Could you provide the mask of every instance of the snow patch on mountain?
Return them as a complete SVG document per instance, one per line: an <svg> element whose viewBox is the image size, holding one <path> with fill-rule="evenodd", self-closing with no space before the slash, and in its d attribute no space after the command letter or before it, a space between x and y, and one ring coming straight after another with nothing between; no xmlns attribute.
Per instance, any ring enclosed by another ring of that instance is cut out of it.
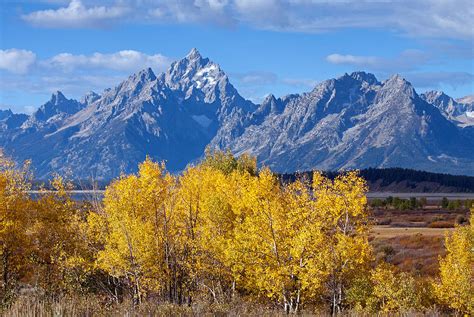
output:
<svg viewBox="0 0 474 317"><path fill-rule="evenodd" d="M474 122L469 114L470 112L474 111L474 96L468 96L461 98L456 99L456 100L440 91L429 91L420 95L422 99L433 105L438 108L445 117L461 127L474 126Z"/></svg>
<svg viewBox="0 0 474 317"><path fill-rule="evenodd" d="M212 122L212 120L205 115L193 115L192 118L200 125L205 128L208 128Z"/></svg>

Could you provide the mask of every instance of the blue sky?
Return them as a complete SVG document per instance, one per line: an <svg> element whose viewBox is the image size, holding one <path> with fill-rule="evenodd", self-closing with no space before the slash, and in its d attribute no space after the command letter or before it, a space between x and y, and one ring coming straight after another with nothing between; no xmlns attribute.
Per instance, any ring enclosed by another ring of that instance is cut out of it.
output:
<svg viewBox="0 0 474 317"><path fill-rule="evenodd" d="M344 0L331 2L316 0L186 0L171 1L149 0L68 0L18 1L2 0L0 11L0 108L10 108L16 112L30 112L49 99L52 92L59 89L68 97L78 99L89 90L99 91L116 85L127 76L149 65L157 73L166 69L171 62L184 56L195 46L203 55L220 64L242 96L257 102L270 92L278 96L290 93L309 91L320 81L357 70L373 72L381 81L397 72L414 84L418 92L434 89L442 90L455 98L474 93L474 5L469 1L459 0L366 1Z"/></svg>

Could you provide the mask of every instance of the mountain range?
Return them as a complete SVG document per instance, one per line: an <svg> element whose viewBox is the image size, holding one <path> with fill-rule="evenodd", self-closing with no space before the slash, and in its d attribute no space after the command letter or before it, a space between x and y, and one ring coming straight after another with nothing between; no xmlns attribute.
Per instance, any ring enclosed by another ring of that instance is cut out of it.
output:
<svg viewBox="0 0 474 317"><path fill-rule="evenodd" d="M132 75L114 88L107 89L100 94L89 92L79 101L67 98L59 91L53 94L50 100L31 115L16 114L8 110L0 110L0 145L6 154L18 161L31 159L37 178L49 178L53 172L70 174L77 179L111 179L123 173L134 172L147 155L157 160L165 160L169 170L177 172L201 158L207 145L213 149L229 149L237 155L248 153L256 156L260 164L268 166L278 172L291 172L316 169L331 170L376 167L397 167L456 174L474 175L474 95L455 100L441 92L434 91L418 94L410 83L397 74L381 82L371 73L357 72L321 82L310 92L279 97L270 95L260 104L255 104L240 95L220 66L193 49L186 57L173 63L166 72L156 75L150 67Z"/></svg>

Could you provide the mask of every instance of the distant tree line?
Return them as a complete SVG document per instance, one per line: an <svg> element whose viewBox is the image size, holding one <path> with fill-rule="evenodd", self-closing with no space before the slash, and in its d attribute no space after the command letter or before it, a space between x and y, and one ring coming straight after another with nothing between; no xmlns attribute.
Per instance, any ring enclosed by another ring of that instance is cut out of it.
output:
<svg viewBox="0 0 474 317"><path fill-rule="evenodd" d="M370 201L370 207L385 208L392 208L400 210L413 210L422 208L427 205L427 200L424 196L418 199L416 197L412 197L408 199L402 199L402 198L390 196L384 199L376 198ZM439 207L450 210L469 209L473 207L474 201L470 199L460 200L461 199L454 200L450 200L444 196L439 203Z"/></svg>
<svg viewBox="0 0 474 317"><path fill-rule="evenodd" d="M370 204L373 207L379 207L377 208L385 207L385 208L389 207L400 210L412 210L422 208L427 204L427 200L423 197L419 199L412 197L409 199L401 199L403 198L389 196L385 199L381 199L377 198L372 200Z"/></svg>
<svg viewBox="0 0 474 317"><path fill-rule="evenodd" d="M443 187L452 187L458 192L474 192L474 177L470 176L456 175L437 173L401 168L370 168L360 170L359 175L365 179L370 184L381 180L380 186L385 187L393 183L399 183L404 181L408 182L407 186L416 187L417 183L424 182L428 182L435 183ZM312 171L308 171L306 172L302 172L283 174L280 175L280 179L284 182L292 182L299 178L306 178L311 179ZM323 172L324 176L333 179L341 172L333 171L327 171Z"/></svg>

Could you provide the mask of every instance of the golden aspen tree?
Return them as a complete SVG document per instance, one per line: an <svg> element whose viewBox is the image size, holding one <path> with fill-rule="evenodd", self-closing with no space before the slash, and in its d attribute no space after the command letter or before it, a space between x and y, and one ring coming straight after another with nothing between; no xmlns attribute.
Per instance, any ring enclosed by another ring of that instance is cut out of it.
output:
<svg viewBox="0 0 474 317"><path fill-rule="evenodd" d="M79 264L84 261L84 246L79 238L80 233L80 225L82 221L77 202L71 198L69 191L73 189L72 183L67 182L60 176L56 176L50 183L50 189L44 189L39 192L38 197L32 204L34 210L32 215L34 219L31 227L33 248L30 256L30 260L34 266L36 284L51 295L70 288L70 291L77 291L76 287L80 287L80 280L71 276L79 274Z"/></svg>
<svg viewBox="0 0 474 317"><path fill-rule="evenodd" d="M310 190L310 184L306 181L298 180L284 187L283 188L284 205L286 218L285 223L287 235L287 242L289 249L289 269L291 284L289 285L293 296L290 296L288 312L297 312L301 303L306 302L310 302L312 299L307 287L308 281L305 281L305 272L318 251L313 247L322 243L323 236L320 230L320 220L314 209L314 203L312 193ZM312 278L311 283L313 290L317 289L322 284L322 280L317 278Z"/></svg>
<svg viewBox="0 0 474 317"><path fill-rule="evenodd" d="M434 284L434 292L441 304L460 313L468 315L474 315L474 217L473 210L471 210L470 225L466 226L457 226L453 232L446 235L445 241L445 245L447 253L445 257L440 259L439 263L440 269L440 281Z"/></svg>
<svg viewBox="0 0 474 317"><path fill-rule="evenodd" d="M113 275L109 273L108 268L102 268L98 258L102 255L106 244L108 240L109 230L108 221L105 212L101 206L96 205L94 209L87 213L86 219L83 223L79 223L80 228L82 233L80 237L84 242L84 246L86 249L85 255L90 255L83 260L82 258L79 262L72 262L81 266L82 266L82 273L96 278L92 285L99 289L109 296L114 302L119 303L123 298L123 288L125 287L123 277L118 275Z"/></svg>
<svg viewBox="0 0 474 317"><path fill-rule="evenodd" d="M256 163L255 159L247 155L236 158L229 152L216 151L212 152L207 148L205 160L195 167L189 167L179 178L177 225L180 233L180 245L184 247L183 252L183 260L187 265L187 285L190 297L193 293L209 293L214 301L219 302L218 298L226 294L231 294L235 287L231 272L233 263L230 259L229 245L234 238L234 228L237 208L233 204L240 200L238 196L239 188L244 185L251 176L256 174Z"/></svg>
<svg viewBox="0 0 474 317"><path fill-rule="evenodd" d="M257 294L263 294L280 302L287 312L296 312L303 301L312 301L324 295L330 298L332 312L340 311L345 303L345 292L352 280L368 269L368 264L371 258L371 249L368 243L368 216L366 208L365 183L356 173L348 173L332 181L317 173L314 176L312 187L303 181L298 181L282 187L277 180L268 169L264 169L244 187L235 208L243 211L235 213L242 219L236 223L235 238L231 248L236 266L236 274L238 281L244 288Z"/></svg>
<svg viewBox="0 0 474 317"><path fill-rule="evenodd" d="M139 174L140 190L138 201L144 203L142 207L147 214L148 220L144 219L145 223L149 223L151 229L150 238L153 242L151 262L145 261L146 266L150 272L155 272L153 279L156 281L148 286L151 289L159 289L162 294L165 294L168 300L177 303L181 304L185 296L185 291L186 268L183 262L183 255L182 234L177 226L178 216L177 211L178 195L178 183L176 177L166 172L164 163L158 164L148 159L141 165Z"/></svg>
<svg viewBox="0 0 474 317"><path fill-rule="evenodd" d="M69 241L64 248L60 251L58 263L62 278L62 282L63 288L67 293L84 295L98 287L101 283L97 280L98 276L94 266L98 250L95 245L95 241L90 234L87 219L89 213L96 212L82 206L76 206L76 210L71 216L68 222L68 231L70 235Z"/></svg>
<svg viewBox="0 0 474 317"><path fill-rule="evenodd" d="M414 277L404 272L400 273L396 272L396 268L387 264L382 264L372 270L370 277L371 283L371 293L367 301L367 307L370 312L382 312L386 313L401 312L405 312L411 309L416 310L422 308L423 293L421 289L419 289Z"/></svg>
<svg viewBox="0 0 474 317"><path fill-rule="evenodd" d="M325 280L324 286L331 306L331 310L333 314L339 313L345 305L345 293L352 280L368 269L368 265L371 259L371 248L368 241L369 226L368 222L367 199L365 195L367 189L365 181L355 172L349 172L339 176L333 181L326 178L319 173L314 173L312 185L313 189L314 209L318 219L314 223L315 227L308 227L312 232L319 231L324 235L318 239L321 243L312 245L312 255L305 266L304 275L305 287L313 296L321 292L319 283L311 283L315 280Z"/></svg>
<svg viewBox="0 0 474 317"><path fill-rule="evenodd" d="M28 191L31 187L31 175L29 172L29 162L26 162L24 166L20 168L16 168L15 164L8 159L0 155L0 262L0 272L1 276L0 289L0 296L3 303L7 302L14 296L15 288L20 280L29 274L28 254L31 248L30 227L31 222L30 205Z"/></svg>
<svg viewBox="0 0 474 317"><path fill-rule="evenodd" d="M256 175L257 171L257 163L256 158L249 155L245 153L240 156L236 158L230 150L222 151L218 150L212 151L208 146L205 151L205 157L200 165L206 167L219 170L227 175L234 171L244 172L245 171L252 175Z"/></svg>
<svg viewBox="0 0 474 317"><path fill-rule="evenodd" d="M139 167L138 175L124 176L107 187L104 198L104 205L103 222L107 231L104 235L104 249L100 251L97 259L98 267L115 277L123 279L129 283L136 303L140 303L147 290L153 290L165 292L171 300L176 299L179 291L174 283L180 274L177 261L177 249L179 245L175 243L174 207L175 203L174 187L176 182L174 177L165 172L164 165L153 162L148 158ZM94 221L99 220L96 214L90 218L90 225L94 227Z"/></svg>
<svg viewBox="0 0 474 317"><path fill-rule="evenodd" d="M185 234L185 241L187 260L190 264L189 271L191 282L190 289L195 290L199 288L210 293L214 301L218 301L217 296L222 294L228 286L226 282L230 279L230 270L226 265L225 254L229 240L233 238L233 227L235 219L235 215L229 202L229 195L233 195L228 183L229 176L224 174L220 169L207 166L189 167L179 179L179 221L181 229Z"/></svg>
<svg viewBox="0 0 474 317"><path fill-rule="evenodd" d="M306 181L298 181L286 186L285 191L288 203L286 212L290 215L288 220L291 228L292 236L288 242L291 247L292 259L295 259L293 271L297 273L299 287L297 301L298 305L301 300L308 302L313 302L318 301L321 296L327 275L324 265L326 261L327 254L322 251L326 241L325 239L324 228L325 223L321 217L314 201L314 195L311 189L311 185Z"/></svg>
<svg viewBox="0 0 474 317"><path fill-rule="evenodd" d="M268 169L264 169L243 189L241 198L245 205L244 211L241 215L241 222L237 224L235 232L235 239L233 248L235 260L239 265L235 268L238 275L238 280L244 287L258 295L264 295L281 303L285 311L294 313L298 310L300 294L300 282L296 272L301 262L299 258L293 254L299 251L291 245L295 242L295 236L298 231L293 224L298 223L297 219L291 219L297 213L291 213L286 206L285 195L275 176Z"/></svg>
<svg viewBox="0 0 474 317"><path fill-rule="evenodd" d="M245 168L232 170L232 173L225 175L224 181L220 182L219 192L221 193L217 200L212 202L212 196L210 197L213 207L208 214L208 225L210 230L208 234L207 240L212 242L212 230L218 230L219 234L219 239L215 240L213 251L223 265L223 273L230 278L230 295L233 296L238 289L242 290L246 289L242 276L244 269L242 266L242 260L237 238L236 233L237 228L241 227L250 211L249 200L247 199L249 191L254 185L257 178L252 163Z"/></svg>
<svg viewBox="0 0 474 317"><path fill-rule="evenodd" d="M153 247L153 242L150 238L150 228L142 221L146 219L141 206L144 204L138 200L139 183L137 175L130 175L132 176L122 177L107 187L104 197L104 219L106 223L105 229L109 230L105 235L104 250L99 252L97 261L98 267L104 270L114 277L125 279L133 290L133 295L134 299L138 304L141 300L142 293L141 286L141 280L145 272L142 253L147 254L144 249ZM100 220L95 216L90 216L89 220L90 226L95 226L95 221Z"/></svg>

